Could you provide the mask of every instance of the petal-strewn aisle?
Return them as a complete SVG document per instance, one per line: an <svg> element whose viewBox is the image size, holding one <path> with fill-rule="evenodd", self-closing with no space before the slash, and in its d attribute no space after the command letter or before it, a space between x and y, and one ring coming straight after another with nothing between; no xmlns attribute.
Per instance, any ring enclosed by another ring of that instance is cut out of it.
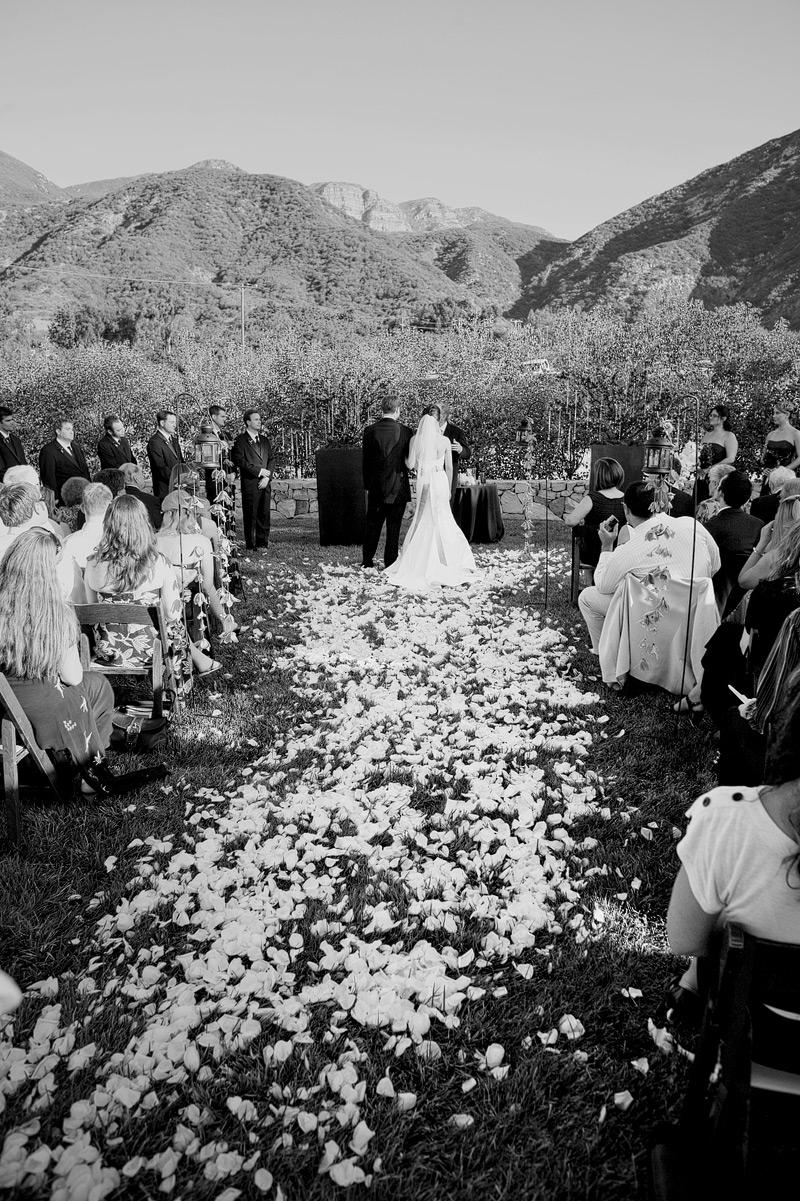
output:
<svg viewBox="0 0 800 1201"><path fill-rule="evenodd" d="M307 711L303 724L255 760L247 781L226 795L203 791L190 802L189 836L142 847L138 874L121 905L96 926L96 956L69 989L82 997L79 1019L63 1023L58 981L40 984L43 1004L34 1029L23 1039L8 1022L0 1046L0 1104L24 1092L28 1120L8 1136L0 1163L0 1184L52 1189L55 1200L107 1196L122 1187L181 1193L183 1181L201 1176L211 1195L231 1201L242 1189L302 1196L275 1166L288 1147L335 1184L379 1183L383 1166L382 1113L404 1122L417 1104L416 1093L392 1081L445 1063L452 1073L446 1098L455 1128L470 1128L469 1094L482 1072L501 1082L515 1066L503 1047L466 1045L460 1028L471 1006L506 993L508 973L531 983L531 1030L536 1034L535 975L545 968L554 938L587 939L590 916L582 908L582 886L598 871L592 839L580 841L573 824L588 814L608 814L590 766L595 717L585 711L596 700L571 669L574 652L567 635L542 623L514 601L536 583L540 564L513 552L483 554L483 582L467 590L422 597L401 594L375 575L332 566L308 576L276 567L273 586L291 591L298 642L282 652L272 669L289 673ZM38 1123L61 1088L74 1099L57 1144L41 1142ZM112 1006L130 1017L130 1037L125 1052L110 1054L103 1042L104 1013ZM568 1013L540 1038L574 1051L582 1032L579 1020ZM137 1148L136 1124L151 1121L159 1113L159 1145Z"/></svg>

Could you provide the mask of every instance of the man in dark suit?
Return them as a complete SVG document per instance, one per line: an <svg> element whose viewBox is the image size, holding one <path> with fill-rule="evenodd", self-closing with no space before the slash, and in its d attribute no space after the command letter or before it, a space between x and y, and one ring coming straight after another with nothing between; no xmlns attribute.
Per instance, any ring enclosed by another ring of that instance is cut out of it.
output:
<svg viewBox="0 0 800 1201"><path fill-rule="evenodd" d="M173 410L162 409L156 412L156 430L147 443L147 452L153 483L153 494L159 502L170 492L171 475L175 467L184 463L184 457L177 435L177 416Z"/></svg>
<svg viewBox="0 0 800 1201"><path fill-rule="evenodd" d="M126 463L120 469L124 479L126 493L140 500L147 510L152 526L156 531L160 529L163 515L160 502L150 493L145 490L144 481L140 467L135 463Z"/></svg>
<svg viewBox="0 0 800 1201"><path fill-rule="evenodd" d="M768 479L769 492L763 493L757 498L752 501L750 508L751 515L758 518L765 524L774 520L780 503L783 486L788 482L796 479L796 473L791 468L781 467L773 468L769 474Z"/></svg>
<svg viewBox="0 0 800 1201"><path fill-rule="evenodd" d="M81 477L90 481L91 477L84 451L75 440L74 426L72 420L62 419L57 423L55 431L56 437L42 447L39 453L39 472L42 484L54 492L57 503L61 503L63 485L70 478Z"/></svg>
<svg viewBox="0 0 800 1201"><path fill-rule="evenodd" d="M125 435L125 428L123 423L117 415L111 414L104 417L104 435L97 444L97 452L100 463L101 470L118 469L125 463L136 463L136 458L131 449L129 441Z"/></svg>
<svg viewBox="0 0 800 1201"><path fill-rule="evenodd" d="M27 461L22 443L15 431L15 422L13 411L8 407L0 406L0 481L8 467L26 465Z"/></svg>
<svg viewBox="0 0 800 1201"><path fill-rule="evenodd" d="M724 505L717 515L708 521L706 528L717 544L721 554L749 555L757 544L764 524L760 519L742 511L744 506L750 498L752 488L751 483L747 476L740 472L735 471L725 476L719 486L719 493Z"/></svg>
<svg viewBox="0 0 800 1201"><path fill-rule="evenodd" d="M244 432L237 437L233 444L231 458L240 475L245 543L248 550L268 548L270 528L271 486L274 457L269 438L261 434L262 417L258 409L247 409L243 415Z"/></svg>
<svg viewBox="0 0 800 1201"><path fill-rule="evenodd" d="M227 475L232 473L233 465L230 455L231 443L226 429L227 415L227 410L223 404L212 404L209 408L209 418L212 431L220 441L222 449L220 467ZM208 467L205 471L205 488L206 496L210 504L214 503L219 492L223 490L223 485L220 480L214 478L215 472Z"/></svg>
<svg viewBox="0 0 800 1201"><path fill-rule="evenodd" d="M367 510L363 550L363 567L374 567L374 559L384 522L386 523L386 540L384 552L384 564L387 568L398 558L400 529L406 505L411 498L406 459L413 430L399 422L399 399L395 391L386 391L381 403L382 418L364 430L362 445L362 467L364 487L367 494Z"/></svg>

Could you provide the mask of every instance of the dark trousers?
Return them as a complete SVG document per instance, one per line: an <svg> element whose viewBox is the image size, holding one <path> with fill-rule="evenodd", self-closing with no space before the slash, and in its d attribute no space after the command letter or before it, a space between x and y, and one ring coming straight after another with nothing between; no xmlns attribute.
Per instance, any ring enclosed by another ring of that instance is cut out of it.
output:
<svg viewBox="0 0 800 1201"><path fill-rule="evenodd" d="M206 497L210 504L214 503L218 495L223 489L224 485L217 482L214 478L214 471L205 469L205 487Z"/></svg>
<svg viewBox="0 0 800 1201"><path fill-rule="evenodd" d="M384 523L386 523L386 539L384 553L384 566L389 566L398 558L400 529L407 502L403 499L387 503L379 496L368 493L368 499L363 550L363 561L366 566L372 564Z"/></svg>
<svg viewBox="0 0 800 1201"><path fill-rule="evenodd" d="M245 544L248 549L266 547L269 541L271 510L271 487L259 489L256 481L242 481L242 506Z"/></svg>

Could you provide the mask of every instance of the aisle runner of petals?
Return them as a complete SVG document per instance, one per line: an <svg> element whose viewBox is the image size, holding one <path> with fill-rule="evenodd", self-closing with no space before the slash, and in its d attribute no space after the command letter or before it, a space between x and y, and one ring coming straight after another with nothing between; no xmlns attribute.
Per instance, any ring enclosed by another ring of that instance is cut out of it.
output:
<svg viewBox="0 0 800 1201"><path fill-rule="evenodd" d="M41 1010L29 1037L16 1037L13 1021L0 1028L0 1109L24 1096L25 1119L7 1136L0 1161L0 1187L50 1188L54 1201L107 1197L131 1179L168 1195L187 1173L219 1185L218 1199L233 1201L240 1185L283 1195L269 1168L271 1148L306 1145L316 1167L338 1185L369 1184L381 1169L381 1149L365 1117L379 1105L412 1111L417 1096L395 1090L391 1072L402 1056L457 1061L458 1029L465 1010L489 991L502 998L495 974L502 967L529 980L557 937L587 938L580 890L599 867L590 865L594 841L576 842L570 827L587 812L603 812L588 758L595 718L584 711L598 698L583 691L570 666L574 652L566 636L514 604L514 590L531 589L540 566L515 553L484 553L484 582L469 590L412 598L350 568L322 568L310 577L277 568L273 583L291 593L298 640L273 666L291 674L306 719L247 770L247 781L224 797L204 790L188 805L188 836L138 845L137 873L117 911L96 923L96 954L79 981L40 981ZM460 1111L479 1071L502 1080L513 1066L497 1044L467 1052L450 1123L467 1130L474 1118ZM234 1055L249 1055L261 1074L251 1097L227 1096L223 1115L204 1108L202 1099ZM111 1006L130 1015L132 1037L123 1053L110 1054L102 1045L102 1013ZM125 1160L123 1147L142 1146L135 1127L163 1106L161 1151ZM76 1097L55 1141L42 1141L42 1119L64 1087ZM540 1041L568 1046L584 1032L578 1019L567 1013ZM236 1144L222 1136L232 1114L242 1126ZM536 993L531 983L531 1030L536 1032ZM384 1060L375 1071L375 1050L382 1045ZM374 1064L365 1070L367 1039Z"/></svg>

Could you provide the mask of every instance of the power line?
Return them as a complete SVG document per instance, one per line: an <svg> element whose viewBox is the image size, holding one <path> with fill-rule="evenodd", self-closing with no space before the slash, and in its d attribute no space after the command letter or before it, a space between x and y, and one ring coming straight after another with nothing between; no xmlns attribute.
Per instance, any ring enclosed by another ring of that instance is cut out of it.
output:
<svg viewBox="0 0 800 1201"><path fill-rule="evenodd" d="M12 264L5 268L6 272L25 273L31 275L49 272L64 274L71 274L79 278L90 278L108 280L115 282L136 282L198 287L238 289L242 287L241 283L226 282L218 283L194 279L177 279L153 277L141 277L93 272L86 269L68 265L49 265L38 267L16 267Z"/></svg>

